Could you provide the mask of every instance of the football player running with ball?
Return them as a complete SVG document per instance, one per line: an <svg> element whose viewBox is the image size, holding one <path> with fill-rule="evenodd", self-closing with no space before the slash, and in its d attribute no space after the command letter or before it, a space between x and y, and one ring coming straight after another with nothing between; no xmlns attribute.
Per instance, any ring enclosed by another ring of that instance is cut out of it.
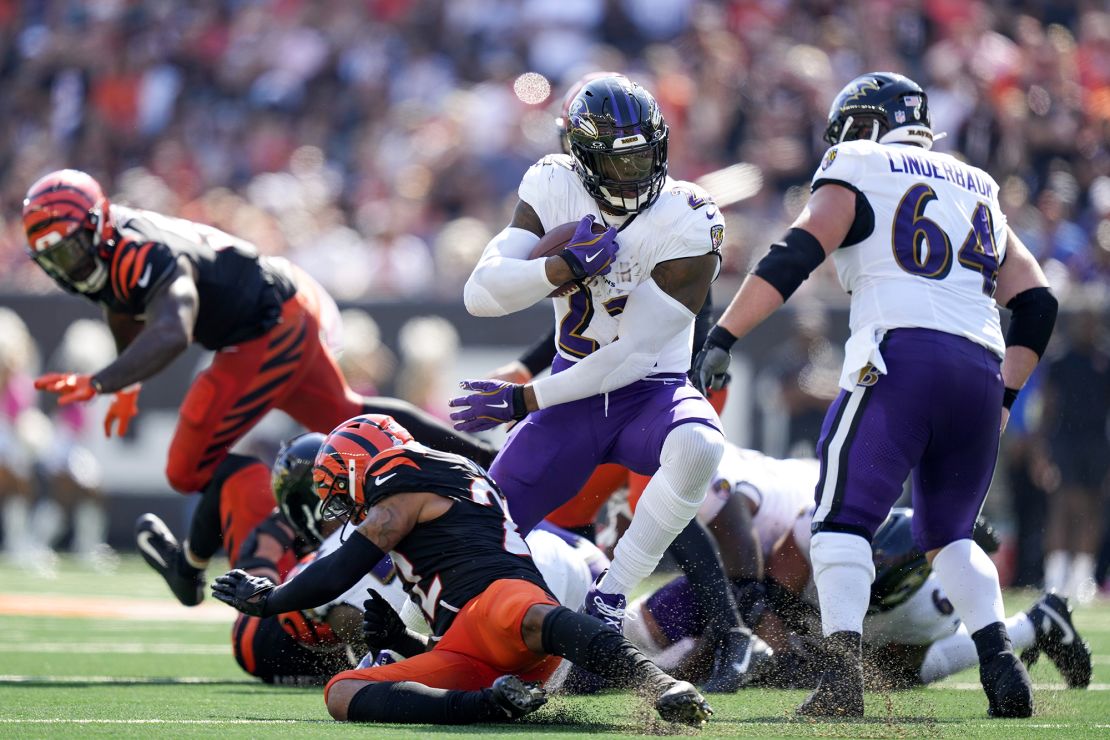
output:
<svg viewBox="0 0 1110 740"><path fill-rule="evenodd" d="M587 81L567 108L566 132L571 154L548 155L525 172L511 224L490 242L464 288L466 308L476 316L499 316L522 310L546 298L556 288L572 282L574 291L554 299L557 351L551 376L524 384L495 381L464 381L468 395L452 400L457 429L476 432L520 419L490 469L524 532L576 494L600 463L614 462L651 477L631 525L617 545L612 565L587 596L586 611L621 629L627 594L655 569L664 551L695 516L725 445L715 409L687 381L694 319L718 270L724 222L715 204L701 188L667 177L668 126L650 92L621 75ZM580 224L563 252L543 259L528 259L543 235L570 221ZM599 235L594 225L609 227Z"/></svg>
<svg viewBox="0 0 1110 740"><path fill-rule="evenodd" d="M213 588L217 598L247 614L265 617L329 602L358 582L389 553L411 598L418 601L433 631L430 639L408 631L403 652L413 656L399 662L340 672L324 690L328 710L337 721L461 724L513 720L536 710L546 701L543 690L529 682L543 681L555 670L558 655L625 686L634 686L651 698L663 719L700 726L712 711L695 688L662 672L624 638L600 621L558 605L537 569L496 485L479 466L464 457L436 451L415 443L406 430L389 417L368 415L343 423L328 436L315 460L314 480L324 513L358 525L338 550L318 559L280 587L238 569L218 578ZM389 621L376 614L373 632Z"/></svg>
<svg viewBox="0 0 1110 740"><path fill-rule="evenodd" d="M810 554L827 652L835 657L798 713L811 716L861 716L864 710L861 634L875 572L869 542L899 496L906 478L913 475L913 536L976 646L991 717L1027 717L1033 712L1032 682L1011 647L996 568L972 537L973 526L987 494L1008 409L1044 352L1055 322L1057 304L1035 259L1007 226L999 204L997 183L986 173L945 154L930 152L933 139L926 96L919 85L898 74L869 73L850 82L831 106L825 138L832 145L815 174L811 200L780 243L776 243L744 282L695 361L694 376L702 386L715 384L728 371L730 347L778 308L828 255L832 255L843 287L851 294L850 325L839 395L828 411L818 446L820 466ZM996 303L1012 310L1009 332L1003 339Z"/></svg>

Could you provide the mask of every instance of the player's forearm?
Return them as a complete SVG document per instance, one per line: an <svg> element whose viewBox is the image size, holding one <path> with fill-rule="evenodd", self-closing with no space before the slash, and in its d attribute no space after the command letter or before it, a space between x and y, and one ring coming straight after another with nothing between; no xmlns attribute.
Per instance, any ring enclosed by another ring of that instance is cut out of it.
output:
<svg viewBox="0 0 1110 740"><path fill-rule="evenodd" d="M505 315L529 307L545 297L560 283L550 281L548 263L553 260L529 260L525 258L539 239L537 235L523 229L508 227L492 239L464 287L464 302L471 315L487 317ZM565 263L560 258L553 261Z"/></svg>
<svg viewBox="0 0 1110 740"><path fill-rule="evenodd" d="M525 390L525 399L530 411L617 390L651 374L664 347L692 324L694 313L660 289L654 280L649 280L635 289L629 298L619 326L619 339L587 356L566 370L531 383Z"/></svg>
<svg viewBox="0 0 1110 740"><path fill-rule="evenodd" d="M1010 346L1006 349L1002 367L1002 374L1004 386L1011 389L1020 390L1025 384L1035 369L1039 361L1038 355L1029 348L1021 346Z"/></svg>
<svg viewBox="0 0 1110 740"><path fill-rule="evenodd" d="M784 299L781 293L767 281L755 274L749 274L717 323L721 327L737 338L743 337L769 317L776 310L783 305Z"/></svg>
<svg viewBox="0 0 1110 740"><path fill-rule="evenodd" d="M139 333L115 361L94 375L94 385L100 393L112 393L147 379L159 372L188 348L191 338L179 325L168 323L151 325Z"/></svg>
<svg viewBox="0 0 1110 740"><path fill-rule="evenodd" d="M328 555L313 562L295 577L274 589L267 599L263 616L314 608L334 601L353 587L384 557L385 552L356 530L341 547Z"/></svg>

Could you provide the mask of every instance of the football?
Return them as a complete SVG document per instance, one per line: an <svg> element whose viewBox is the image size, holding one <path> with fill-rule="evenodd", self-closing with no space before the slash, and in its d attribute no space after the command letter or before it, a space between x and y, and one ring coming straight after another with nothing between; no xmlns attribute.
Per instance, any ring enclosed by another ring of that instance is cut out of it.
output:
<svg viewBox="0 0 1110 740"><path fill-rule="evenodd" d="M529 255L530 260L538 259L556 255L562 252L573 236L578 226L579 221L573 221L555 227L545 233ZM559 297L569 295L578 290L578 286L573 282L569 282L552 291L548 297ZM595 221L593 225L593 233L598 234L603 233L608 227L602 223Z"/></svg>

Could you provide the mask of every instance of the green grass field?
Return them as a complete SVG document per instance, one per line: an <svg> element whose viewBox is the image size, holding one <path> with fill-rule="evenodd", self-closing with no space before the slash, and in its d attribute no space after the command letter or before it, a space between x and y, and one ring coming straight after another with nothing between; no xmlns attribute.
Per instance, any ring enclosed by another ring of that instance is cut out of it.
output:
<svg viewBox="0 0 1110 740"><path fill-rule="evenodd" d="M115 575L95 574L64 561L57 578L44 579L0 566L0 738L133 736L251 738L275 732L290 738L427 736L436 733L580 738L583 734L693 734L719 736L875 738L1015 738L1026 737L1067 738L1110 737L1110 604L1080 610L1076 623L1094 649L1096 663L1091 691L1064 691L1057 673L1042 660L1035 668L1037 712L1031 720L989 721L975 672L964 673L936 687L892 694L869 694L865 722L817 723L793 718L792 710L804 692L758 690L710 698L717 714L701 731L659 725L650 710L629 694L555 699L523 724L456 728L339 725L328 718L319 688L271 688L248 678L233 661L228 640L232 611L215 603L188 611L170 600L163 584L137 559L126 558ZM1007 598L1010 611L1028 606L1034 595L1014 593Z"/></svg>

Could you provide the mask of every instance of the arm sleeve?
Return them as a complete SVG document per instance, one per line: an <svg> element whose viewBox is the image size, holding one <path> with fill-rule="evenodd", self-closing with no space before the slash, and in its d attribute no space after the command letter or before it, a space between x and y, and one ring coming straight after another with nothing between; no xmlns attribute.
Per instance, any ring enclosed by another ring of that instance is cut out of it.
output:
<svg viewBox="0 0 1110 740"><path fill-rule="evenodd" d="M333 601L358 582L384 557L385 553L360 532L355 531L342 546L330 554L313 562L295 577L276 588L267 599L264 617L286 612L313 608Z"/></svg>
<svg viewBox="0 0 1110 740"><path fill-rule="evenodd" d="M621 316L618 340L594 352L563 372L535 381L532 385L540 409L619 389L650 374L664 348L671 339L687 329L694 316L685 306L662 290L653 280L649 279L632 291Z"/></svg>
<svg viewBox="0 0 1110 740"><path fill-rule="evenodd" d="M549 368L554 359L556 353L555 344L555 331L553 327L549 332L522 354L519 360L528 370L532 376L536 376L545 369Z"/></svg>
<svg viewBox="0 0 1110 740"><path fill-rule="evenodd" d="M529 260L528 256L539 240L538 236L526 230L508 226L489 242L464 287L464 302L469 313L476 316L501 316L527 308L545 297L557 287L548 281L544 259Z"/></svg>

